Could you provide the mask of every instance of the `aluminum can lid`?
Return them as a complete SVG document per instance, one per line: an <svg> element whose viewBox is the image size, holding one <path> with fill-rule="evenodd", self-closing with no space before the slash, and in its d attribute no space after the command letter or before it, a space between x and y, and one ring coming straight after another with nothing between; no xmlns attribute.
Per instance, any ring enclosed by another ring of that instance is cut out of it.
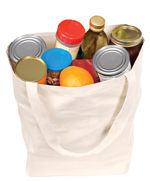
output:
<svg viewBox="0 0 150 181"><path fill-rule="evenodd" d="M128 51L124 48L120 46L114 45L108 45L98 50L94 55L92 59L92 63L95 70L99 73L103 75L105 75L112 76L120 73L124 71L128 66L130 62L130 59Z"/></svg>
<svg viewBox="0 0 150 181"><path fill-rule="evenodd" d="M22 58L26 56L32 56L41 57L42 54L45 50L46 52L46 44L45 42L41 37L30 34L26 35L20 37L16 39L10 44L9 49L9 55L12 61L14 61L16 63Z"/></svg>
<svg viewBox="0 0 150 181"><path fill-rule="evenodd" d="M15 68L15 73L21 80L25 81L29 81L36 82L42 79L47 73L47 67L45 63L41 58L33 56L27 56L22 58L16 63Z"/></svg>

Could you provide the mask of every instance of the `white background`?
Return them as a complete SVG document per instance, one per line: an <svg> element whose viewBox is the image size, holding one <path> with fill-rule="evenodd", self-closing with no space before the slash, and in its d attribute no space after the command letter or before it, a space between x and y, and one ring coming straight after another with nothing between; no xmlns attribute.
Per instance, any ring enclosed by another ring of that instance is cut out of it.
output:
<svg viewBox="0 0 150 181"><path fill-rule="evenodd" d="M150 52L150 20L149 22L150 14L148 0L136 1L138 0L111 0L113 1L105 0L93 0L89 1L77 0L72 1L70 0L53 1L47 0L38 1L32 0L21 1L15 0L5 0L0 3L1 10L0 11L0 63L0 80L1 84L0 93L0 166L0 180L4 181L7 180L22 180L20 181L29 180L52 180L57 181L63 179L67 181L79 179L88 181L92 180L111 181L113 180L118 181L129 181L138 180L146 181L150 180L150 115L149 117L150 109L150 64L150 60L149 56ZM132 157L130 167L127 174L119 176L86 177L63 177L41 178L31 178L26 175L26 148L22 137L20 120L18 115L17 106L14 97L11 71L6 54L6 48L9 43L19 36L25 34L39 32L54 32L57 30L57 26L63 19L73 19L82 23L86 29L89 27L89 18L94 15L100 15L104 17L106 21L106 25L125 23L136 26L141 30L146 41L143 57L142 89L143 91L141 100L135 118L135 138Z"/></svg>

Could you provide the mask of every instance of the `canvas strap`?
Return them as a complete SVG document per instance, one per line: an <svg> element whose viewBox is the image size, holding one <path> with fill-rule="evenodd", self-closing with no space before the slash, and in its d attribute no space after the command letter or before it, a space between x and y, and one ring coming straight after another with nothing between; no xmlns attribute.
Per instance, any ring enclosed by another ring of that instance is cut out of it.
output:
<svg viewBox="0 0 150 181"><path fill-rule="evenodd" d="M39 85L36 83L26 82L26 87L29 100L33 113L42 133L48 145L59 153L63 155L65 155L77 157L82 157L88 155L95 154L100 152L110 145L121 133L123 130L127 122L130 115L131 108L133 104L135 97L136 80L134 71L130 70L129 72L125 74L126 81L128 86L126 95L124 103L120 111L107 134L105 138L93 149L87 152L83 153L77 153L71 152L63 148L62 147L59 143L57 139L56 134L44 108L39 98L38 93L37 86Z"/></svg>

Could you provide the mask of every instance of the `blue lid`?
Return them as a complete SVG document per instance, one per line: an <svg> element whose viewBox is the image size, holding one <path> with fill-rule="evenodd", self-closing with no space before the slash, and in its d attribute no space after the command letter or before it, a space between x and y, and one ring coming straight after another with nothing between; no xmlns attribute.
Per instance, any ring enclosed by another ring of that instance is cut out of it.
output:
<svg viewBox="0 0 150 181"><path fill-rule="evenodd" d="M67 51L63 49L59 48L53 48L51 49L50 49L44 52L41 57L45 62L47 66L48 70L53 71L60 71L67 67L71 64L72 60L72 58L71 54Z"/></svg>

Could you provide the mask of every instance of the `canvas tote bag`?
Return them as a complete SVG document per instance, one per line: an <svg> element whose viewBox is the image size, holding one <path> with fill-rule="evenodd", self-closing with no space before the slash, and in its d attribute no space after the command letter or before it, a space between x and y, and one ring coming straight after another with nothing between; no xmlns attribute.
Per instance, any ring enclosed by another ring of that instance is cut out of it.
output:
<svg viewBox="0 0 150 181"><path fill-rule="evenodd" d="M141 95L141 63L143 48L143 46L132 69L122 77L111 80L77 88L72 88L57 86L40 85L32 82L25 82L18 79L12 71L14 93L22 126L22 132L27 150L27 164L26 169L27 175L32 176L90 176L122 174L126 173L128 169L132 152L133 140L133 122L136 111ZM45 40L48 49L54 47L55 39L55 33L37 33L36 35L40 36ZM116 26L106 26L105 31L109 38L112 29Z"/></svg>

